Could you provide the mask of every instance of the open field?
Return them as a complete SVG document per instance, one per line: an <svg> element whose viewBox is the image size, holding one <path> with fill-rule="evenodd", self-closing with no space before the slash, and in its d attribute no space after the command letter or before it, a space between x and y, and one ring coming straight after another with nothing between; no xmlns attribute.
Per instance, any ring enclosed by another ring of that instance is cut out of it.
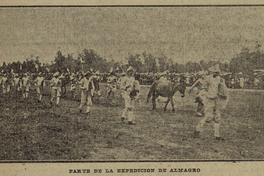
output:
<svg viewBox="0 0 264 176"><path fill-rule="evenodd" d="M51 107L49 104L49 96L44 96L44 102L38 104L36 98L32 95L30 99L26 101L18 98L13 93L11 98L1 95L0 102L0 111L1 109L0 124L1 129L0 134L1 143L0 146L0 160L126 160L131 159L135 160L180 159L215 159L219 160L246 159L264 159L264 142L263 113L264 109L263 100L264 92L258 91L230 91L230 100L225 111L222 115L221 135L227 140L223 141L216 141L213 137L213 123L207 123L205 129L203 139L195 139L193 136L194 128L201 118L195 115L196 105L194 102L195 91L190 96L187 92L185 98L181 99L179 93L175 93L175 113L171 112L171 107L169 104L167 112L163 112L164 102L157 103L157 110L153 112L151 103L146 104L147 86L142 87L141 102L137 102L135 112L137 124L131 126L126 123L120 123L120 117L125 104L118 93L113 100L106 100L106 89L103 84L102 89L102 98L95 98L95 103L92 108L90 116L78 113L79 101L70 99L68 95L64 98L62 98L60 107Z"/></svg>

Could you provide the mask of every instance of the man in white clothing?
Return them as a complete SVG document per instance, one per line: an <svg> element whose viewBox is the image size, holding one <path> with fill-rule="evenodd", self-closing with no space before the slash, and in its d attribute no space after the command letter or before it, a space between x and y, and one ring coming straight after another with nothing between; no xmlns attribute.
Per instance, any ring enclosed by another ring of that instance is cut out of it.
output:
<svg viewBox="0 0 264 176"><path fill-rule="evenodd" d="M208 121L208 122L213 121L214 123L214 136L216 140L220 140L224 139L220 137L220 131L219 133L220 127L221 113L221 109L225 108L228 98L227 89L224 80L219 76L220 74L220 70L219 65L215 65L215 66L209 68L210 75L207 76L205 80L206 80L208 87L207 91L206 91L203 99L204 109L204 116L202 120L200 121L196 127L195 133L195 137L199 137L199 133L203 132L203 128L204 124Z"/></svg>
<svg viewBox="0 0 264 176"><path fill-rule="evenodd" d="M83 78L79 81L81 92L81 102L79 107L79 111L81 114L82 110L82 108L85 104L86 106L86 112L84 113L88 114L90 113L90 109L92 105L92 99L94 88L93 82L91 81L92 77L92 75L90 71L89 71L85 73Z"/></svg>
<svg viewBox="0 0 264 176"><path fill-rule="evenodd" d="M42 96L43 88L43 84L44 78L41 72L40 72L36 78L35 81L37 94L38 98L38 102L42 101Z"/></svg>
<svg viewBox="0 0 264 176"><path fill-rule="evenodd" d="M125 77L123 82L121 86L121 90L123 90L123 97L125 101L125 108L123 111L121 119L122 123L127 117L128 121L128 124L133 125L131 124L135 124L135 117L133 113L134 106L135 102L135 99L137 99L139 95L140 88L139 86L139 82L135 80L134 76L135 70L130 66L127 71L127 76Z"/></svg>
<svg viewBox="0 0 264 176"><path fill-rule="evenodd" d="M59 78L59 72L56 72L53 76L53 77L50 82L51 90L51 97L50 104L52 105L54 99L56 98L56 106L59 106L60 99L61 93L61 80Z"/></svg>

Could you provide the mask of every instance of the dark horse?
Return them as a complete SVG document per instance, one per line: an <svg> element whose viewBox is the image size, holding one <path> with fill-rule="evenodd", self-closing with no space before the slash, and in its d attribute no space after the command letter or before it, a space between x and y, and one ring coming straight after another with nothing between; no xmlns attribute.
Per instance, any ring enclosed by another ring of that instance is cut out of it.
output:
<svg viewBox="0 0 264 176"><path fill-rule="evenodd" d="M159 96L166 97L168 98L165 105L164 110L165 112L166 110L166 108L169 102L170 101L171 101L172 109L173 113L175 111L174 107L173 98L172 98L177 91L179 91L181 95L181 97L184 97L185 95L186 86L185 82L179 83L175 83L168 81L156 81L151 85L147 98L147 104L149 100L152 95L152 99L153 109L154 111L156 108L156 100Z"/></svg>

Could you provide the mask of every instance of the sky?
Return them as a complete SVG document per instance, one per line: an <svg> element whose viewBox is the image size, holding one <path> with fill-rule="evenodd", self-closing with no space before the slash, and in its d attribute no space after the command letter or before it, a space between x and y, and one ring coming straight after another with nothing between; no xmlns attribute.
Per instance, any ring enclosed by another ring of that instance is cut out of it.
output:
<svg viewBox="0 0 264 176"><path fill-rule="evenodd" d="M108 60L115 60L124 62L129 53L133 54L146 52L157 57L163 54L177 63L184 63L190 61L211 60L230 61L230 59L240 52L242 47L248 47L252 52L257 42L264 46L264 7L260 6L245 6L183 7L172 7L7 7L1 7L0 10L0 45L1 49L0 54L0 63L5 62L21 61L22 62L28 58L39 56L39 60L44 63L49 63L54 60L57 51L60 50L64 55L71 54L75 59L84 48L88 49L92 49L102 57Z"/></svg>

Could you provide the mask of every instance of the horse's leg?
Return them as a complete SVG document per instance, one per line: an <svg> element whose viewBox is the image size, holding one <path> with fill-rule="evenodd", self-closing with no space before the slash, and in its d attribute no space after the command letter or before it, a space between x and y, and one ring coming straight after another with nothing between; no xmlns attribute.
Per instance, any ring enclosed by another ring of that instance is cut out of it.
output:
<svg viewBox="0 0 264 176"><path fill-rule="evenodd" d="M164 108L164 112L165 112L168 104L170 100L169 96L168 98Z"/></svg>
<svg viewBox="0 0 264 176"><path fill-rule="evenodd" d="M152 98L152 102L153 108L151 109L155 110L156 108L156 100L157 96L153 95Z"/></svg>
<svg viewBox="0 0 264 176"><path fill-rule="evenodd" d="M175 112L173 99L172 96L170 99L172 107L172 112Z"/></svg>

